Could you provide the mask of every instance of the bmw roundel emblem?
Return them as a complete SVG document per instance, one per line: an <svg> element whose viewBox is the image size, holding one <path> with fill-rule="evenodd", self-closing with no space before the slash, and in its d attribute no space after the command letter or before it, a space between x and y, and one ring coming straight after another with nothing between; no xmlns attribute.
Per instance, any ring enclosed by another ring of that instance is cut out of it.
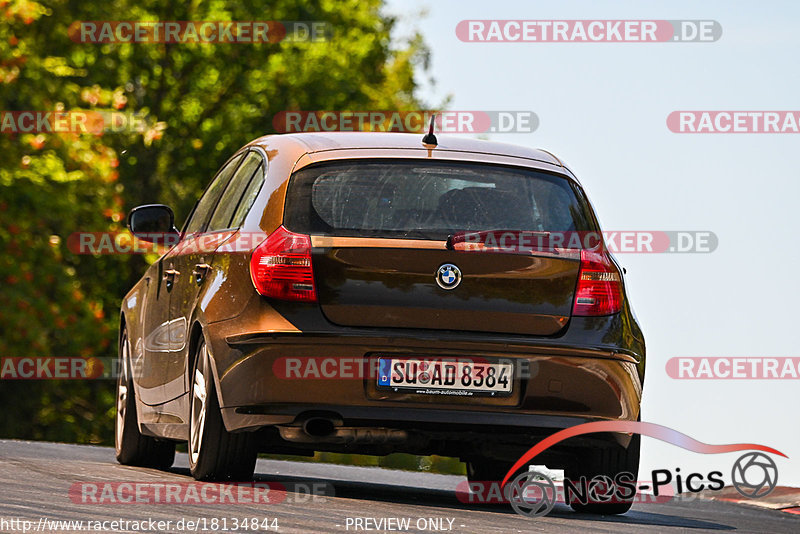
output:
<svg viewBox="0 0 800 534"><path fill-rule="evenodd" d="M448 263L441 265L437 271L435 278L437 283L442 289L449 290L455 289L460 283L462 279L462 274L460 270L457 266Z"/></svg>

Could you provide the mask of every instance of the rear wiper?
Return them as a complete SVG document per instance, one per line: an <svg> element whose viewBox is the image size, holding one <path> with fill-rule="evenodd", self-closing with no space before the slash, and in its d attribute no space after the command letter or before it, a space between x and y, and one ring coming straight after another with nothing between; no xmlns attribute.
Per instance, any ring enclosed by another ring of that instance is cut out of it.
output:
<svg viewBox="0 0 800 534"><path fill-rule="evenodd" d="M441 240L441 234L437 235L431 234L433 233L426 232L420 229L412 229L404 231L404 237L416 237L429 240Z"/></svg>

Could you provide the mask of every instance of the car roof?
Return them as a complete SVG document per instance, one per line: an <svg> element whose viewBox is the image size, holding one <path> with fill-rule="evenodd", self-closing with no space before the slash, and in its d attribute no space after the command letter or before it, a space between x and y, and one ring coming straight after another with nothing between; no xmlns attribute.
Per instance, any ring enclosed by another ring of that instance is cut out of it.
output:
<svg viewBox="0 0 800 534"><path fill-rule="evenodd" d="M390 150L394 149L427 151L422 142L423 134L378 132L309 132L301 133L267 135L253 141L250 145L262 146L269 154L269 149L288 152L298 158L304 154L310 154L328 151L345 150ZM459 152L521 158L543 162L559 167L567 168L557 157L545 150L498 142L438 134L438 144L434 150L438 151Z"/></svg>

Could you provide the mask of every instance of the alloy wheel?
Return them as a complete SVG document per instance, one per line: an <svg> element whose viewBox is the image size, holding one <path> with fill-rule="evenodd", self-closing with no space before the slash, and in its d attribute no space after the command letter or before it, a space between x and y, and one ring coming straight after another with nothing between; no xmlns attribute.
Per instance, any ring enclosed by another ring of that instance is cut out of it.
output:
<svg viewBox="0 0 800 534"><path fill-rule="evenodd" d="M122 441L124 430L128 399L128 393L129 381L128 370L129 348L127 336L128 335L124 334L121 342L117 387L115 436L115 448L118 455L122 448Z"/></svg>
<svg viewBox="0 0 800 534"><path fill-rule="evenodd" d="M209 389L208 363L207 350L205 344L202 344L198 352L196 365L193 378L190 426L190 444L189 448L192 464L197 463L201 449L207 411L207 404Z"/></svg>

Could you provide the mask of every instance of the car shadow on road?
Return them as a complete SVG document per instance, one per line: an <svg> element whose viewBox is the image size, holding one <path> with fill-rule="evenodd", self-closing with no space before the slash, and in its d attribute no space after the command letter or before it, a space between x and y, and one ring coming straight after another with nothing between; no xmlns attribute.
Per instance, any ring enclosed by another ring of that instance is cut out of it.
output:
<svg viewBox="0 0 800 534"><path fill-rule="evenodd" d="M308 488L315 486L328 488L325 496L419 506L490 513L520 518L508 504L465 503L458 500L455 491L370 482L322 479L298 476L271 475L258 473L253 477L256 482L278 483L286 487L287 501L293 501L291 494L296 491L298 500L308 498ZM736 530L732 526L709 521L635 509L622 516L606 516L574 513L567 505L558 504L546 517L574 521L589 520L594 522L613 523L624 525L636 525L659 526L688 529L725 530ZM172 472L190 476L188 469L172 468ZM661 506L653 503L647 506Z"/></svg>

